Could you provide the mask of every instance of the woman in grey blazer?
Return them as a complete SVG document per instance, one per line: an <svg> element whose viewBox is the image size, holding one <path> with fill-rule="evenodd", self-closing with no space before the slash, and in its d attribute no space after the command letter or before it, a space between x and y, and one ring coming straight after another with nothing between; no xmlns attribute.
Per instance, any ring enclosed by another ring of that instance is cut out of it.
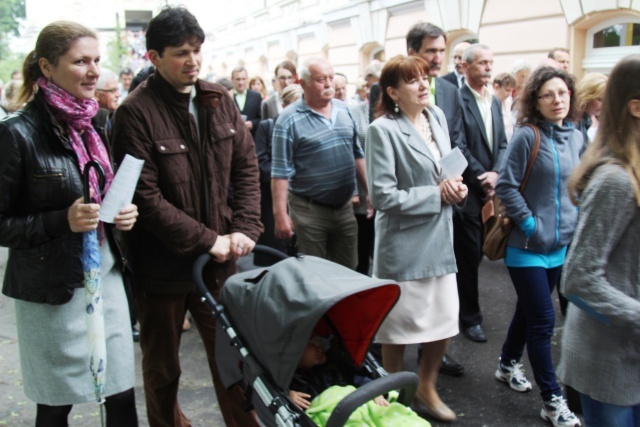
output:
<svg viewBox="0 0 640 427"><path fill-rule="evenodd" d="M623 58L613 70L608 81L602 106L598 133L584 155L581 163L572 176L569 185L570 194L578 199L580 211L576 231L565 264L561 285L563 292L571 303L564 326L561 361L558 372L561 379L580 393L586 427L630 427L640 425L640 292L640 246L637 239L640 233L640 81L637 77L640 73L640 54Z"/></svg>
<svg viewBox="0 0 640 427"><path fill-rule="evenodd" d="M388 372L403 371L403 357L406 344L425 343L419 369L420 383L416 396L418 410L442 421L455 421L456 414L442 402L436 390L438 370L450 337L458 333L458 298L455 274L457 270L452 243L452 204L459 203L466 197L467 188L460 177L444 179L437 160L452 151L445 116L437 107L429 108L428 64L419 57L395 57L385 65L380 81L381 96L378 108L381 115L368 129L366 159L371 202L377 212L375 227L374 276L398 281L402 290L400 299L379 330L377 340L382 343L383 365Z"/></svg>

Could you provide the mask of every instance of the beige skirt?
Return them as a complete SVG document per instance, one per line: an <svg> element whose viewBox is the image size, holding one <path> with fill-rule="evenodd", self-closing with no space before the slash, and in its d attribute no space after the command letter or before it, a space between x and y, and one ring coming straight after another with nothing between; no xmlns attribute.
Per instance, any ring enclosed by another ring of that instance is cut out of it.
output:
<svg viewBox="0 0 640 427"><path fill-rule="evenodd" d="M382 324L376 336L376 342L384 344L414 344L437 341L455 336L459 333L458 319L459 311L459 303L455 273L443 276L403 282L399 282L401 293L399 300Z"/></svg>

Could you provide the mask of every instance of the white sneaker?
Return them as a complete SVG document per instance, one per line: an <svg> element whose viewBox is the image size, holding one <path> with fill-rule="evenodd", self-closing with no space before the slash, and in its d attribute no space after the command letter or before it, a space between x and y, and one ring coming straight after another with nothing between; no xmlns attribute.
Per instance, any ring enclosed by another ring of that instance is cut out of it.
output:
<svg viewBox="0 0 640 427"><path fill-rule="evenodd" d="M499 366L495 373L495 377L500 381L507 383L510 387L512 389L519 392L527 392L532 390L532 385L526 378L522 369L522 364L514 360L511 361L511 366L505 365L499 361Z"/></svg>
<svg viewBox="0 0 640 427"><path fill-rule="evenodd" d="M553 395L550 401L545 401L540 414L543 420L550 422L555 427L574 427L581 426L581 422L573 412L568 407L566 401L563 396Z"/></svg>

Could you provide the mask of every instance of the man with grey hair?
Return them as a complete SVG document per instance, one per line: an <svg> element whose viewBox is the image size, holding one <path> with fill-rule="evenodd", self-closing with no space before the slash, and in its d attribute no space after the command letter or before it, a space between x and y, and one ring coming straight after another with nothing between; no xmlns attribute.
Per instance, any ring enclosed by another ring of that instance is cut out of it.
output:
<svg viewBox="0 0 640 427"><path fill-rule="evenodd" d="M511 68L511 72L514 76L516 80L516 84L512 96L515 101L524 87L529 76L532 71L532 66L529 62L524 59L520 59L515 61Z"/></svg>
<svg viewBox="0 0 640 427"><path fill-rule="evenodd" d="M113 71L106 69L102 69L96 85L95 96L99 106L101 108L109 111L110 115L116 110L119 104L119 98L121 94L119 88L117 75Z"/></svg>
<svg viewBox="0 0 640 427"><path fill-rule="evenodd" d="M344 74L340 73L335 73L334 80L334 98L342 101L347 103L347 86L348 82L347 78Z"/></svg>
<svg viewBox="0 0 640 427"><path fill-rule="evenodd" d="M463 119L466 137L466 145L462 150L468 162L468 166L462 176L469 189L466 205L454 212L453 222L454 228L454 247L458 269L457 281L460 306L460 323L463 334L471 340L478 342L486 342L487 338L481 326L482 316L479 304L478 279L478 270L482 258L483 226L481 211L484 203L493 197L498 177L498 169L507 146L507 142L500 101L492 95L487 86L491 79L493 64L493 53L487 45L473 44L466 49L462 56L462 65L466 78L466 83L460 90L463 108Z"/></svg>
<svg viewBox="0 0 640 427"><path fill-rule="evenodd" d="M357 262L357 225L351 202L354 193L356 180L366 189L366 176L363 151L358 141L355 125L345 103L334 100L334 72L330 62L319 58L311 58L304 63L300 71L300 83L304 92L303 97L285 109L280 115L274 127L272 143L272 180L273 208L275 220L275 236L280 239L290 238L295 230L300 252L325 258L355 270Z"/></svg>
<svg viewBox="0 0 640 427"><path fill-rule="evenodd" d="M453 71L441 77L453 84L459 88L463 86L465 82L465 78L464 73L462 67L462 56L464 52L470 45L470 43L464 41L459 43L455 46L453 51L454 69Z"/></svg>
<svg viewBox="0 0 640 427"><path fill-rule="evenodd" d="M261 118L261 107L262 99L260 94L248 88L248 75L247 70L243 67L237 67L232 71L231 76L233 87L233 98L240 111L246 127L250 130L252 137L255 137L255 133Z"/></svg>

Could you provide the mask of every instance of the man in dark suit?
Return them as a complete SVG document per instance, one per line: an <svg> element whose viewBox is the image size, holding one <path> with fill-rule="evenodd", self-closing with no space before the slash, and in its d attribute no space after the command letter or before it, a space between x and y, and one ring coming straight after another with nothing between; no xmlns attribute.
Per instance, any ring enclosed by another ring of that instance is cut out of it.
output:
<svg viewBox="0 0 640 427"><path fill-rule="evenodd" d="M233 70L231 75L232 81L234 87L233 96L235 103L238 107L245 121L246 126L250 131L253 138L254 136L261 118L261 107L262 99L259 93L247 88L248 84L248 73L244 67L238 67Z"/></svg>
<svg viewBox="0 0 640 427"><path fill-rule="evenodd" d="M464 85L465 81L464 73L462 67L462 56L464 52L471 44L467 42L459 42L455 47L453 51L454 67L453 71L443 76L442 78L448 81L460 89Z"/></svg>
<svg viewBox="0 0 640 427"><path fill-rule="evenodd" d="M430 104L438 106L444 112L447 123L452 146L466 146L465 129L463 125L461 103L457 87L438 77L441 69L446 47L446 35L442 29L430 23L419 23L410 29L406 37L408 55L421 56L429 65L430 91ZM462 375L464 367L445 354L441 365L440 372L450 375ZM371 88L370 97L370 107L372 111L380 96L380 91L377 84Z"/></svg>
<svg viewBox="0 0 640 427"><path fill-rule="evenodd" d="M498 177L498 172L507 144L500 101L489 92L487 85L490 81L494 55L487 45L475 44L467 48L463 54L462 63L466 78L466 83L460 90L463 107L463 119L466 137L466 145L460 147L469 164L463 175L463 179L469 188L468 198L465 207L454 212L454 247L458 268L457 280L460 303L460 316L461 330L466 337L477 342L486 342L487 338L482 329L482 317L478 296L478 268L482 258L483 226L481 212L483 204L493 196Z"/></svg>

